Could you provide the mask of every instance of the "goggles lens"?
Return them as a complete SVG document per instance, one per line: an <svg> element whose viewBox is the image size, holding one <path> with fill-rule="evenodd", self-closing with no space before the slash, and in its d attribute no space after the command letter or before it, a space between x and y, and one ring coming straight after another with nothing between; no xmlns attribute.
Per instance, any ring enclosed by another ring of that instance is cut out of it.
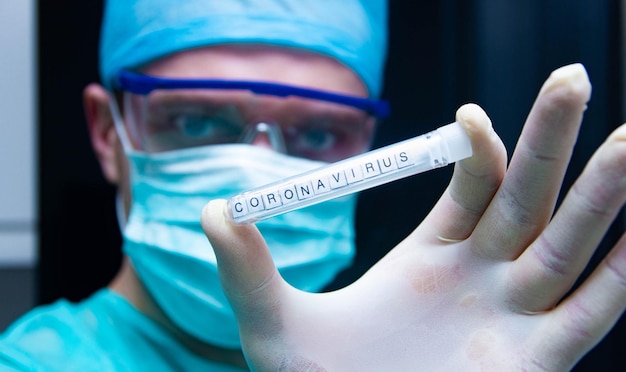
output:
<svg viewBox="0 0 626 372"><path fill-rule="evenodd" d="M232 82L240 85L231 87L214 87L210 82L227 83L229 81L209 80L182 80L154 78L134 74L130 77L154 79L160 83L148 89L124 86L123 99L124 124L129 141L136 150L152 153L210 145L241 143L252 143L261 140L276 150L295 156L324 161L336 161L364 152L369 146L375 118L365 104L384 104L362 98L330 94L331 99L327 100L323 96L326 92L274 84L262 83L264 87L279 87L281 92L255 92L255 82ZM333 96L355 100L356 104L335 101ZM305 97L313 94L322 94L316 98ZM247 83L251 89L244 89Z"/></svg>

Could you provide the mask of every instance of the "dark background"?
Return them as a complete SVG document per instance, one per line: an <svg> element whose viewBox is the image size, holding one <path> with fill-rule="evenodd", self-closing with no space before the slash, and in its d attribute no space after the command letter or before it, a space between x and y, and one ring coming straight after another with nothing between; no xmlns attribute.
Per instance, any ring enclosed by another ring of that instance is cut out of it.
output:
<svg viewBox="0 0 626 372"><path fill-rule="evenodd" d="M422 2L390 0L390 39L384 98L391 101L393 114L379 129L376 147L423 133L454 120L455 110L465 102L477 102L486 110L511 154L527 113L542 83L553 69L574 62L583 62L587 68L593 85L593 95L565 182L569 187L593 152L613 129L624 120L624 93L621 87L621 40L619 0L542 0L520 2L489 0ZM120 240L114 209L115 190L104 181L91 150L82 111L82 89L90 82L98 81L97 58L101 1L59 0L39 2L39 20L40 197L41 235L38 280L38 303L48 303L60 297L79 300L108 283L116 272L121 261ZM358 252L354 267L339 277L333 286L341 286L356 278L417 226L436 201L449 180L451 169L441 169L362 193L358 211ZM626 325L622 320L609 336L580 363L576 370L622 370L626 362ZM590 266L594 266L616 241L625 227L623 216L608 233Z"/></svg>

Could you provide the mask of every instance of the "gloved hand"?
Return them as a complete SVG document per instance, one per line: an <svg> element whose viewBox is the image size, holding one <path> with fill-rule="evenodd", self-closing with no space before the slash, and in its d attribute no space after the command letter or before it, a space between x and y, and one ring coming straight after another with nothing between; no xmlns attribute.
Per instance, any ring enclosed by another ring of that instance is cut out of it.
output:
<svg viewBox="0 0 626 372"><path fill-rule="evenodd" d="M321 294L302 293L287 284L276 271L262 236L253 225L235 226L226 217L224 201L211 201L203 211L202 224L217 254L221 282L238 318L245 356L254 370L358 371L385 370L568 370L607 333L626 306L626 236L622 239L583 285L564 299L626 199L626 125L622 126L600 147L553 217L554 207L591 90L585 69L580 65L570 65L555 71L543 86L529 116L508 169L505 147L492 129L489 119L477 105L462 106L456 117L470 135L475 156L456 164L451 183L433 210L418 228L355 283L338 291Z"/></svg>

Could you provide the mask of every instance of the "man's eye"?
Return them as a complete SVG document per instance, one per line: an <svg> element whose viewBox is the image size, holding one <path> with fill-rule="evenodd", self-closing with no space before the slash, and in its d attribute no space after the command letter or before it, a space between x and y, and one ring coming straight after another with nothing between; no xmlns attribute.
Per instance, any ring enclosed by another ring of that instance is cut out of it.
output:
<svg viewBox="0 0 626 372"><path fill-rule="evenodd" d="M187 136L196 138L203 137L207 138L216 137L221 137L233 134L236 129L224 120L219 118L215 118L197 115L179 115L174 120L174 124L178 127L179 131Z"/></svg>
<svg viewBox="0 0 626 372"><path fill-rule="evenodd" d="M298 138L299 145L298 147L305 149L309 149L317 151L322 151L327 150L333 147L336 141L336 136L332 133L325 130L319 129L311 129L299 134L299 140Z"/></svg>

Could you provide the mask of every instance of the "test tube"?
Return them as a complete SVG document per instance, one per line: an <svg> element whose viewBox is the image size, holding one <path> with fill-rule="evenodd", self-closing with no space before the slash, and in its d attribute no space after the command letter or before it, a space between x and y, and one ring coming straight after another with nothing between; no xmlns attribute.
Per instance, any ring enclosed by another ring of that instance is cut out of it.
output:
<svg viewBox="0 0 626 372"><path fill-rule="evenodd" d="M367 189L443 166L472 156L472 150L469 138L459 123L454 122L422 135L374 150L257 188L236 195L229 199L229 210L233 221L237 224L253 223L271 217L352 193Z"/></svg>

